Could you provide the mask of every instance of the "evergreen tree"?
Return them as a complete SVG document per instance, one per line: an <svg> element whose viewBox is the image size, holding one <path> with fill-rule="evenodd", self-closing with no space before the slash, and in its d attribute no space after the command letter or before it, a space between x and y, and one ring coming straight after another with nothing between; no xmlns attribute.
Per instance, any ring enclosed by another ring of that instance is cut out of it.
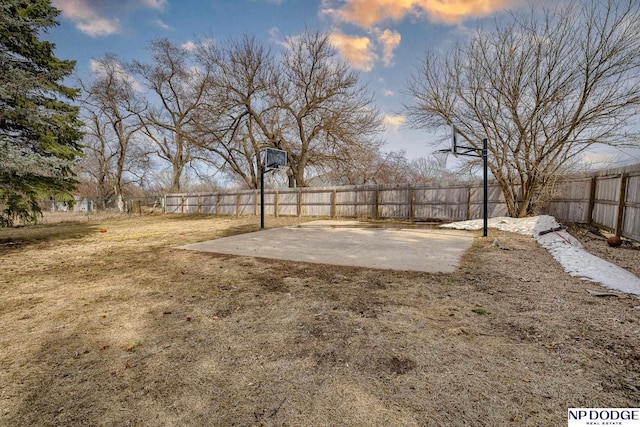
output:
<svg viewBox="0 0 640 427"><path fill-rule="evenodd" d="M78 90L63 85L63 80L72 73L76 61L60 60L53 55L54 44L39 39L42 33L57 24L56 18L60 12L47 0L0 0L0 226L10 226L17 220L24 222L34 222L41 213L37 202L50 196L68 203L73 203L72 192L77 183L71 169L72 163L82 152L78 142L81 137L78 108L69 104L78 94Z"/></svg>

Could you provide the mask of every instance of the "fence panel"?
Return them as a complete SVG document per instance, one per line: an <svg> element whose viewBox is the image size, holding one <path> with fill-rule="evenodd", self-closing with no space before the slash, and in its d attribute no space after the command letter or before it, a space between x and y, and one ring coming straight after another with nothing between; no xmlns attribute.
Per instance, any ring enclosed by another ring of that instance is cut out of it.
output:
<svg viewBox="0 0 640 427"><path fill-rule="evenodd" d="M334 202L335 208L334 215L340 217L358 217L357 208L357 200L358 196L357 192L352 189L345 187L341 188L336 188L334 191Z"/></svg>
<svg viewBox="0 0 640 427"><path fill-rule="evenodd" d="M165 198L165 213L182 213L182 201L183 197L180 195L166 195Z"/></svg>
<svg viewBox="0 0 640 427"><path fill-rule="evenodd" d="M331 216L333 191L329 190L313 190L309 191L305 191L300 194L301 200L301 216L318 217L327 217Z"/></svg>
<svg viewBox="0 0 640 427"><path fill-rule="evenodd" d="M488 186L488 217L495 217L508 216L508 211L502 192L500 185L492 184ZM468 214L467 219L478 219L483 217L484 193L482 186L472 186L470 192ZM462 220L466 218L458 218Z"/></svg>
<svg viewBox="0 0 640 427"><path fill-rule="evenodd" d="M201 198L201 205L200 212L204 214L211 214L216 215L216 208L217 196L213 195L202 195Z"/></svg>
<svg viewBox="0 0 640 427"><path fill-rule="evenodd" d="M629 176L627 183L627 188L623 224L622 235L637 241L640 241L640 172L637 175Z"/></svg>
<svg viewBox="0 0 640 427"><path fill-rule="evenodd" d="M461 220L482 218L483 190L480 181L471 184L447 183L413 186L355 186L269 190L265 191L265 213L269 215L296 215L312 217L339 217L425 220L433 219L446 220ZM640 164L630 167L597 172L564 178L556 184L554 196L544 208L544 212L553 215L561 221L592 222L613 230L617 229L625 237L640 240ZM259 193L253 189L243 191L196 195L182 194L170 194L165 197L164 211L170 213L186 213L199 212L222 215L250 215L259 214ZM493 182L489 186L489 217L507 216L507 210L500 186Z"/></svg>
<svg viewBox="0 0 640 427"><path fill-rule="evenodd" d="M437 219L439 220L450 219L467 220L467 216L469 195L469 186L455 186L443 187L437 186L435 187L428 187L416 188L414 191L414 218L424 220Z"/></svg>
<svg viewBox="0 0 640 427"><path fill-rule="evenodd" d="M259 193L252 191L251 192L241 193L237 202L237 206L238 210L235 215L256 215L256 207L260 205L257 204L257 198L259 198Z"/></svg>
<svg viewBox="0 0 640 427"><path fill-rule="evenodd" d="M377 194L378 218L383 219L407 219L411 217L411 188L406 186L398 188L380 188Z"/></svg>
<svg viewBox="0 0 640 427"><path fill-rule="evenodd" d="M218 211L218 215L236 215L237 209L237 194L236 193L232 194L220 194L217 203Z"/></svg>
<svg viewBox="0 0 640 427"><path fill-rule="evenodd" d="M563 181L556 184L554 198L548 202L545 212L556 217L560 220L583 223L589 222L590 208L589 200L591 189L591 177L585 177L580 179Z"/></svg>
<svg viewBox="0 0 640 427"><path fill-rule="evenodd" d="M596 177L596 187L594 203L594 209L592 214L592 218L595 223L608 228L614 229L616 225L615 221L618 208L618 202L617 197L619 193L620 178L619 174L614 176Z"/></svg>
<svg viewBox="0 0 640 427"><path fill-rule="evenodd" d="M366 187L368 188L358 188L356 192L355 213L355 217L360 218L376 218L378 214L376 207L377 192L377 188Z"/></svg>
<svg viewBox="0 0 640 427"><path fill-rule="evenodd" d="M285 216L298 216L298 200L300 192L296 190L297 191L285 191L279 191L278 215Z"/></svg>
<svg viewBox="0 0 640 427"><path fill-rule="evenodd" d="M189 195L184 198L184 213L199 213L200 202L200 198L199 196Z"/></svg>
<svg viewBox="0 0 640 427"><path fill-rule="evenodd" d="M508 210L506 205L504 196L501 187L497 184L489 185L489 216L508 216Z"/></svg>

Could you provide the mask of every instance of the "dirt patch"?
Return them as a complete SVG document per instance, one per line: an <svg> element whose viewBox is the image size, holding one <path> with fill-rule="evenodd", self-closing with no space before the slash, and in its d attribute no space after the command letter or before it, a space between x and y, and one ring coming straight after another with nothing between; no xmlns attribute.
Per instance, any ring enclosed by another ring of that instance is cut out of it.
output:
<svg viewBox="0 0 640 427"><path fill-rule="evenodd" d="M620 247L611 247L606 243L606 238L613 235L596 227L589 226L582 224L569 224L569 232L580 241L584 248L594 255L595 255L628 270L640 278L640 243L625 239Z"/></svg>
<svg viewBox="0 0 640 427"><path fill-rule="evenodd" d="M568 407L634 407L640 399L640 302L635 298L596 298L586 291L604 288L571 277L530 237L492 231L490 239L477 238L456 272L448 274L409 273L216 255L175 250L170 247L259 229L259 218L230 218L161 216L0 230L0 258L0 403L0 425L450 425L564 425ZM295 224L296 218L269 218L269 226Z"/></svg>

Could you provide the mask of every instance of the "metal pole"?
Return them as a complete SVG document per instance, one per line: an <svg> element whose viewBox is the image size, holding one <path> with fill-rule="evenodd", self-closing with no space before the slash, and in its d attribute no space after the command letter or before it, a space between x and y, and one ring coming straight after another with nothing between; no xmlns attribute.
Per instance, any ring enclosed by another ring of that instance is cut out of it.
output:
<svg viewBox="0 0 640 427"><path fill-rule="evenodd" d="M264 208L264 178L265 168L263 164L260 169L261 173L260 174L260 186L261 190L260 194L261 216L261 229L265 229L264 222L265 211Z"/></svg>
<svg viewBox="0 0 640 427"><path fill-rule="evenodd" d="M483 191L484 195L483 208L483 237L487 237L488 233L488 140L486 137L483 141L482 157L483 161Z"/></svg>

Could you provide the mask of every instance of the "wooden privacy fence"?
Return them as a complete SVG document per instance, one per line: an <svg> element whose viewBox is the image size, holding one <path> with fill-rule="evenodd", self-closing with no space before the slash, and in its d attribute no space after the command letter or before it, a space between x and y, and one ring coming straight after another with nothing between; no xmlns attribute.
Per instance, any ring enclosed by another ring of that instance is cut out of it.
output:
<svg viewBox="0 0 640 427"><path fill-rule="evenodd" d="M419 220L439 219L446 220L463 220L481 217L483 198L481 185L444 184L413 186L408 185L390 186L352 186L287 189L265 189L265 213L269 215L282 216L325 217L350 217L361 218ZM198 213L220 215L260 215L260 190L240 190L240 191L205 194L170 194L165 196L165 213ZM491 216L504 216L506 211L499 186L489 185L489 211Z"/></svg>
<svg viewBox="0 0 640 427"><path fill-rule="evenodd" d="M402 185L352 186L288 189L265 189L265 214L277 216L324 217L343 217L423 221L430 220L464 220L481 218L483 201L482 182L469 184L441 183L426 185ZM561 220L599 225L631 239L640 240L640 164L630 167L568 177L558 182L555 189L555 197L548 203L544 212ZM169 194L165 196L165 213L197 213L217 215L260 215L260 190L239 190L214 193L190 194ZM489 217L505 216L507 211L500 187L495 183L489 183Z"/></svg>
<svg viewBox="0 0 640 427"><path fill-rule="evenodd" d="M566 221L593 224L612 231L621 236L640 241L640 164L622 168L612 169L569 177L562 180L556 185L553 199L548 202L546 212L562 220Z"/></svg>

